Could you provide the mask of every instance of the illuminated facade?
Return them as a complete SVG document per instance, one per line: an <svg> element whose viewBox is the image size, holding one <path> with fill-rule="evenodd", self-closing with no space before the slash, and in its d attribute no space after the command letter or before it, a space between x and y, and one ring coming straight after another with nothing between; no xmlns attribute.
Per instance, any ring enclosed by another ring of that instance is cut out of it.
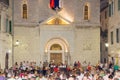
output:
<svg viewBox="0 0 120 80"><path fill-rule="evenodd" d="M69 64L73 64L75 60L76 61L80 61L81 63L84 61L91 62L91 64L96 64L100 59L100 23L99 18L100 12L100 2L97 0L70 0L72 1L66 0L61 0L60 10L58 5L56 9L54 8L51 9L49 5L50 4L49 0L14 0L14 41L19 41L20 43L18 46L14 47L14 62L20 62L25 60L28 61L35 61L38 63L41 61L45 61L47 60L48 62L53 61L56 63L62 62L66 62Z"/></svg>

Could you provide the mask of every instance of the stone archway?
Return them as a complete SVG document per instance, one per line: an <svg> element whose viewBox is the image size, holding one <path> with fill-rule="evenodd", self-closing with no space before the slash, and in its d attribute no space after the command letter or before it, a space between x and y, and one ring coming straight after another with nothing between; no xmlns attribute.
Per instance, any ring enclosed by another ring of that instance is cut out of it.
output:
<svg viewBox="0 0 120 80"><path fill-rule="evenodd" d="M62 50L62 46L58 43L54 43L56 44L51 45L50 50L51 51L50 54L50 61L52 61L56 64L58 64L62 62L62 52L63 54Z"/></svg>
<svg viewBox="0 0 120 80"><path fill-rule="evenodd" d="M44 58L45 59L50 62L52 60L56 63L62 62L63 63L67 62L68 65L70 63L70 59L69 54L70 56L69 51L69 47L67 41L61 38L53 38L51 39L47 42L47 43L45 47L45 51Z"/></svg>

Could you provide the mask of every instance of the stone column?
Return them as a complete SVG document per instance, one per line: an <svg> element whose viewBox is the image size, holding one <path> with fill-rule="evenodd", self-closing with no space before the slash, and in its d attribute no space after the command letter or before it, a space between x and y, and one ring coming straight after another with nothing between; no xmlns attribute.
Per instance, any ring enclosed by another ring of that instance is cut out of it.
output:
<svg viewBox="0 0 120 80"><path fill-rule="evenodd" d="M48 62L48 52L44 52L44 61L46 61L47 60Z"/></svg>

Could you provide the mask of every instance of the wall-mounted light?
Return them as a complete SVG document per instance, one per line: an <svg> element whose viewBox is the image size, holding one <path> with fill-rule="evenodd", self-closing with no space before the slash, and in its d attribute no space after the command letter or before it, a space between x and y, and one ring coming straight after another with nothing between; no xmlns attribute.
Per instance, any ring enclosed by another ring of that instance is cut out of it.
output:
<svg viewBox="0 0 120 80"><path fill-rule="evenodd" d="M20 45L20 44L19 40L15 40L17 41L15 42L14 47L16 47Z"/></svg>
<svg viewBox="0 0 120 80"><path fill-rule="evenodd" d="M20 43L18 40L16 40L15 44L17 47Z"/></svg>
<svg viewBox="0 0 120 80"><path fill-rule="evenodd" d="M9 50L8 49L8 53L11 53L13 51Z"/></svg>
<svg viewBox="0 0 120 80"><path fill-rule="evenodd" d="M104 46L109 47L109 44L107 43L104 44L106 45Z"/></svg>

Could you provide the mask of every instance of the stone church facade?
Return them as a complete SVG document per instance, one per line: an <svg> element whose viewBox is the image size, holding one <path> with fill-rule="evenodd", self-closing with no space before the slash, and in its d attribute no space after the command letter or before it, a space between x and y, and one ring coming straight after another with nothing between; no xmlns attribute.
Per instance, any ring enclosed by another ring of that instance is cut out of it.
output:
<svg viewBox="0 0 120 80"><path fill-rule="evenodd" d="M86 63L91 62L91 64L96 64L100 59L100 23L99 18L100 12L100 2L97 0L61 0L61 5L59 10L58 8L55 10L51 9L49 5L50 5L50 0L14 0L14 43L19 40L20 44L16 46L14 46L14 62L29 61L34 61L38 63L42 60L42 62L47 60L48 62L53 61L56 63L63 62L67 62L68 64L72 64L76 61L80 61L81 63L85 61L88 62Z"/></svg>

